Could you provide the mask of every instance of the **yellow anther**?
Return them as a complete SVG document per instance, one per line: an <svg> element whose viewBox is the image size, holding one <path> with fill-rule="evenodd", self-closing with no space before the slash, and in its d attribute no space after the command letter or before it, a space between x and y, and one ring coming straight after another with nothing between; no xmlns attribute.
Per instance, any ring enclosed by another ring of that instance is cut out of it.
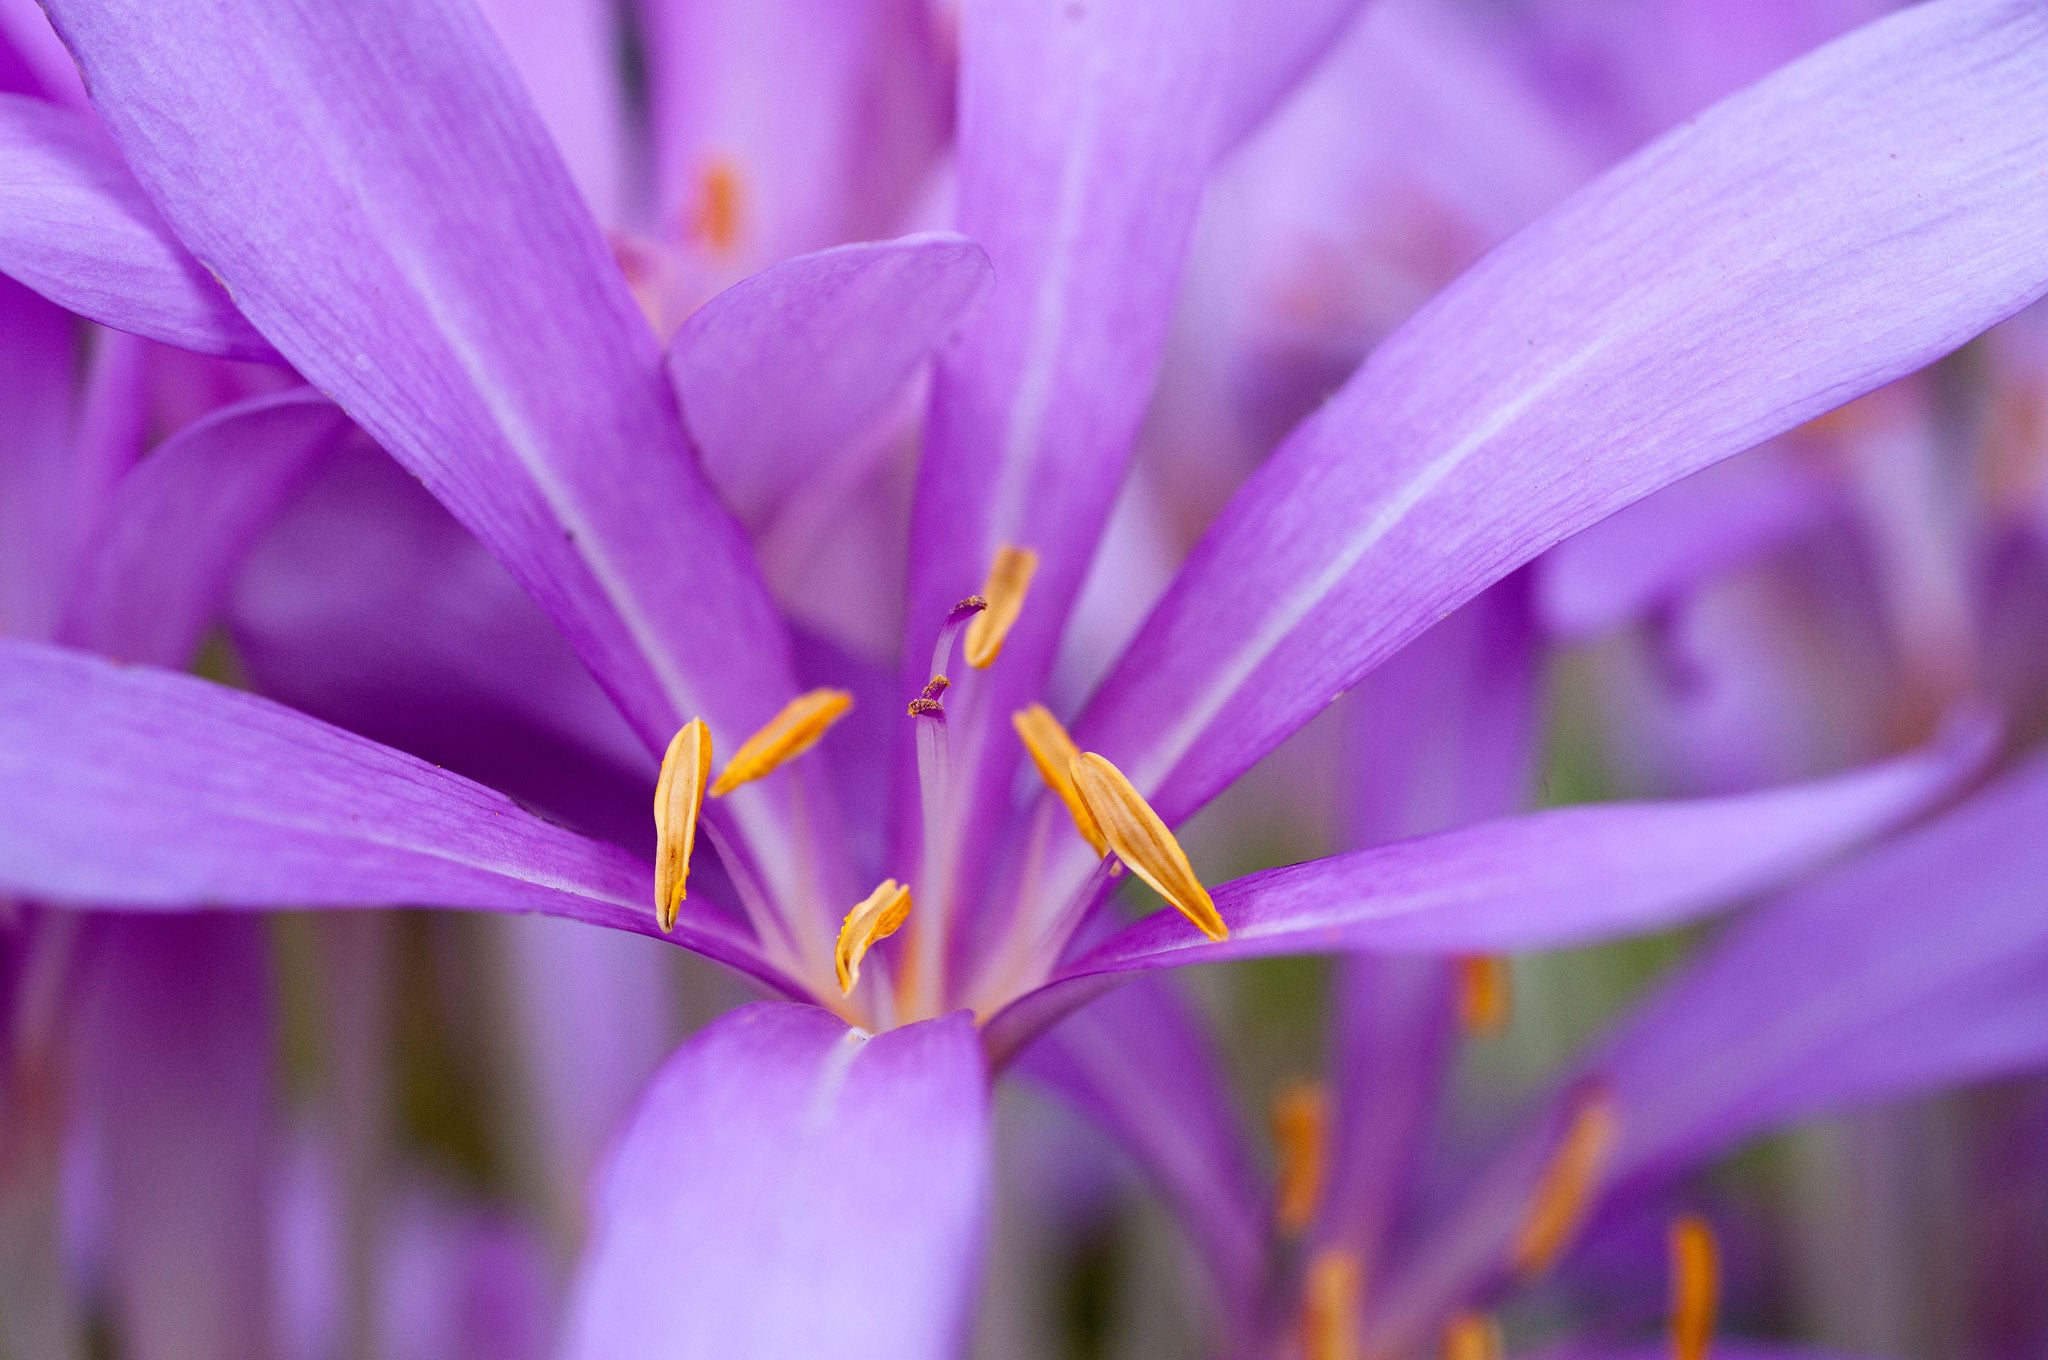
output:
<svg viewBox="0 0 2048 1360"><path fill-rule="evenodd" d="M724 156L714 156L702 169L692 228L695 235L714 253L727 253L737 245L742 231L743 195L743 180L738 166Z"/></svg>
<svg viewBox="0 0 2048 1360"><path fill-rule="evenodd" d="M1086 751L1069 763L1070 777L1109 847L1118 859L1152 887L1210 939L1219 942L1228 938L1229 930L1172 833L1116 766L1098 754Z"/></svg>
<svg viewBox="0 0 2048 1360"><path fill-rule="evenodd" d="M975 615L969 624L964 643L964 654L969 665L977 669L986 669L997 659L1007 635L1019 616L1038 561L1037 553L1027 548L1004 545L997 550L981 593L988 606Z"/></svg>
<svg viewBox="0 0 2048 1360"><path fill-rule="evenodd" d="M1579 1106L1540 1179L1512 1251L1512 1266L1524 1280L1542 1274L1556 1261L1577 1230L1590 1203L1616 1138L1618 1121L1611 1099L1603 1092L1593 1092Z"/></svg>
<svg viewBox="0 0 2048 1360"><path fill-rule="evenodd" d="M721 796L742 785L762 777L810 748L853 704L850 692L819 688L793 700L742 745L710 788L711 796Z"/></svg>
<svg viewBox="0 0 2048 1360"><path fill-rule="evenodd" d="M1356 1253L1334 1248L1316 1254L1307 1267L1303 1288L1302 1333L1306 1360L1361 1360L1363 1353L1358 1327L1364 1286L1364 1267Z"/></svg>
<svg viewBox="0 0 2048 1360"><path fill-rule="evenodd" d="M1685 1215L1674 1221L1669 1232L1672 1276L1671 1331L1673 1360L1705 1360L1714 1333L1719 1295L1719 1255L1715 1236L1709 1224L1698 1215Z"/></svg>
<svg viewBox="0 0 2048 1360"><path fill-rule="evenodd" d="M835 965L838 982L844 994L850 994L858 981L862 960L874 943L891 935L904 923L912 908L910 889L886 878L869 896L851 910L844 919L835 948Z"/></svg>
<svg viewBox="0 0 2048 1360"><path fill-rule="evenodd" d="M1087 805L1077 790L1070 772L1072 763L1081 753L1059 721L1044 706L1035 704L1013 714L1013 725L1043 780L1068 808L1077 829L1100 856L1108 854L1108 845Z"/></svg>
<svg viewBox="0 0 2048 1360"><path fill-rule="evenodd" d="M1506 1026L1512 1014L1513 995L1511 969L1507 958L1495 955L1462 956L1457 962L1459 1020L1466 1033L1476 1036L1491 1036L1500 1033Z"/></svg>
<svg viewBox="0 0 2048 1360"><path fill-rule="evenodd" d="M1489 1315L1473 1312L1464 1312L1453 1317L1445 1327L1441 1348L1442 1360L1500 1360L1504 1349L1498 1324Z"/></svg>
<svg viewBox="0 0 2048 1360"><path fill-rule="evenodd" d="M1277 1224L1284 1233L1297 1235L1309 1225L1319 1204L1324 1173L1328 1103L1327 1091L1321 1083L1305 1081L1288 1084L1274 1099L1268 1116L1278 1155Z"/></svg>
<svg viewBox="0 0 2048 1360"><path fill-rule="evenodd" d="M654 815L658 836L656 867L656 900L658 924L665 934L674 928L681 902L686 896L686 883L697 827L712 762L712 744L708 728L702 720L694 720L683 726L672 740L663 758L654 798Z"/></svg>

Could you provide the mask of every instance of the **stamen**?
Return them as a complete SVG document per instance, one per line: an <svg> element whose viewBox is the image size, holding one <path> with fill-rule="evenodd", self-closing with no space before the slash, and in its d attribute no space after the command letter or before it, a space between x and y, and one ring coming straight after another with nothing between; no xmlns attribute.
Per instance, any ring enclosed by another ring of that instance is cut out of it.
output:
<svg viewBox="0 0 2048 1360"><path fill-rule="evenodd" d="M1310 1262L1304 1279L1302 1325L1305 1360L1361 1360L1363 1353L1358 1325L1364 1285L1364 1268L1357 1254L1341 1249L1331 1249L1318 1253Z"/></svg>
<svg viewBox="0 0 2048 1360"><path fill-rule="evenodd" d="M1596 1089L1584 1098L1542 1175L1512 1251L1512 1266L1524 1280L1542 1274L1556 1261L1580 1225L1617 1134L1617 1118L1610 1096Z"/></svg>
<svg viewBox="0 0 2048 1360"><path fill-rule="evenodd" d="M686 897L686 882L712 759L712 743L707 725L700 719L685 724L673 738L663 758L654 799L654 816L658 833L656 900L658 922L664 934L673 930L682 900Z"/></svg>
<svg viewBox="0 0 2048 1360"><path fill-rule="evenodd" d="M1013 725L1043 780L1067 807L1078 830L1100 856L1108 854L1108 844L1073 781L1069 768L1081 753L1059 721L1042 705L1034 704L1012 715Z"/></svg>
<svg viewBox="0 0 2048 1360"><path fill-rule="evenodd" d="M1503 1344L1498 1324L1489 1315L1473 1312L1456 1314L1446 1326L1441 1347L1442 1360L1499 1360L1503 1353Z"/></svg>
<svg viewBox="0 0 2048 1360"><path fill-rule="evenodd" d="M692 225L694 233L713 252L723 254L737 246L742 231L743 183L739 169L730 159L716 155L705 166L700 177L699 196Z"/></svg>
<svg viewBox="0 0 2048 1360"><path fill-rule="evenodd" d="M942 677L950 666L953 644L959 633L988 609L989 603L982 595L972 595L956 603L942 622L935 639L929 673L935 678Z"/></svg>
<svg viewBox="0 0 2048 1360"><path fill-rule="evenodd" d="M964 653L969 665L984 670L996 661L1007 635L1019 616L1038 562L1038 555L1030 549L1005 544L997 549L981 595L987 600L987 609L972 620L965 640Z"/></svg>
<svg viewBox="0 0 2048 1360"><path fill-rule="evenodd" d="M911 911L912 902L909 888L886 878L873 892L845 916L835 949L835 969L842 994L850 994L858 982L862 960L874 943L891 935L901 926Z"/></svg>
<svg viewBox="0 0 2048 1360"><path fill-rule="evenodd" d="M819 688L793 700L742 745L709 790L713 797L721 796L742 785L762 777L809 749L853 704L850 692Z"/></svg>
<svg viewBox="0 0 2048 1360"><path fill-rule="evenodd" d="M1670 1234L1672 1282L1671 1329L1673 1360L1705 1360L1714 1333L1719 1293L1719 1258L1715 1236L1709 1224L1699 1215L1684 1215L1672 1223Z"/></svg>
<svg viewBox="0 0 2048 1360"><path fill-rule="evenodd" d="M1506 1026L1512 1014L1513 995L1511 970L1508 958L1496 955L1461 956L1457 961L1459 1019L1465 1032L1476 1037L1488 1037L1499 1034Z"/></svg>
<svg viewBox="0 0 2048 1360"><path fill-rule="evenodd" d="M1116 766L1098 754L1086 751L1069 763L1069 775L1108 845L1120 861L1148 883L1212 941L1226 941L1230 932L1172 833Z"/></svg>
<svg viewBox="0 0 2048 1360"><path fill-rule="evenodd" d="M1289 1084L1274 1099L1268 1118L1278 1154L1277 1225L1289 1236L1301 1233L1313 1218L1320 1199L1324 1170L1328 1099L1326 1088L1320 1083L1306 1081Z"/></svg>

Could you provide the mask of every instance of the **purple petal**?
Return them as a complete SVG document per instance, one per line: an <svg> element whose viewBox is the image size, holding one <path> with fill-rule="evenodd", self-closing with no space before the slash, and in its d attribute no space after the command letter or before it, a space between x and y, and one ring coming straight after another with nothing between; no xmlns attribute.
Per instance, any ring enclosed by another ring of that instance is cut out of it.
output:
<svg viewBox="0 0 2048 1360"><path fill-rule="evenodd" d="M0 47L11 48L33 79L21 87L23 93L34 94L77 107L86 106L86 94L74 64L36 0L0 0Z"/></svg>
<svg viewBox="0 0 2048 1360"><path fill-rule="evenodd" d="M188 427L156 450L123 481L84 550L62 633L63 641L128 661L182 668L220 612L233 573L259 532L316 461L349 427L337 407L315 392L304 389L238 404Z"/></svg>
<svg viewBox="0 0 2048 1360"><path fill-rule="evenodd" d="M1018 1059L1021 1074L1053 1091L1111 1135L1151 1179L1193 1237L1202 1266L1218 1294L1227 1322L1241 1335L1256 1319L1267 1244L1268 1201L1216 1052L1200 1020L1167 979L1156 979L1108 995L1063 1020Z"/></svg>
<svg viewBox="0 0 2048 1360"><path fill-rule="evenodd" d="M1692 476L1587 529L1546 555L1539 569L1541 609L1548 629L1568 641L1591 638L1642 619L1713 579L1763 557L1845 510L1842 488L1781 450L1759 451Z"/></svg>
<svg viewBox="0 0 2048 1360"><path fill-rule="evenodd" d="M332 457L263 537L237 586L233 609L234 638L257 689L302 711L485 783L584 831L653 854L648 800L657 765L534 603L500 565L398 466L363 440Z"/></svg>
<svg viewBox="0 0 2048 1360"><path fill-rule="evenodd" d="M276 1190L278 1097L272 1077L274 1035L264 928L248 918L195 916L171 918L93 918L93 983L85 1011L86 1033L79 1036L105 1164L104 1197L113 1313L125 1355L166 1359L191 1356L260 1360L270 1354L271 1306L267 1224Z"/></svg>
<svg viewBox="0 0 2048 1360"><path fill-rule="evenodd" d="M2035 226L2048 211L2047 81L2048 15L2018 0L1934 0L1862 30L1731 99L1641 154L1496 251L1380 347L1345 389L1299 429L1226 510L1077 727L1076 740L1118 762L1170 823L1183 818L1358 678L1459 603L1536 552L1662 485L1942 356L2048 289L2048 263Z"/></svg>
<svg viewBox="0 0 2048 1360"><path fill-rule="evenodd" d="M1740 921L1714 948L1640 1011L1589 1068L1611 1083L1621 1117L1615 1174L1641 1172L1698 1158L1760 1129L1882 1096L1892 1096L2048 1062L2048 938L2048 845L2038 833L2048 809L2048 764L2037 759L1935 822Z"/></svg>
<svg viewBox="0 0 2048 1360"><path fill-rule="evenodd" d="M791 692L785 635L738 528L694 466L653 335L499 45L467 0L359 0L344 7L307 0L251 7L229 0L53 0L49 6L127 160L182 239L226 282L244 312L289 360L430 487L509 567L558 624L652 749L661 749L686 715L706 716L727 746L762 723Z"/></svg>
<svg viewBox="0 0 2048 1360"><path fill-rule="evenodd" d="M621 83L620 39L614 6L607 0L478 0L519 73L593 213L606 224L617 224L625 209L625 98Z"/></svg>
<svg viewBox="0 0 2048 1360"><path fill-rule="evenodd" d="M6 440L0 444L0 631L17 636L48 636L55 630L85 522L93 511L79 482L81 461L75 448L79 329L61 309L7 279L0 279L0 393L5 393Z"/></svg>
<svg viewBox="0 0 2048 1360"><path fill-rule="evenodd" d="M659 1074L622 1138L595 1196L593 1236L580 1267L564 1353L579 1360L662 1355L770 1358L823 1353L852 1360L941 1360L964 1343L979 1263L988 1163L988 1082L974 1028L964 1013L868 1037L815 1008L763 1002L733 1013L685 1044Z"/></svg>
<svg viewBox="0 0 2048 1360"><path fill-rule="evenodd" d="M654 933L651 866L625 852L544 823L500 795L416 759L260 699L191 677L37 644L0 640L0 888L29 897L141 908L340 906L416 903L498 911L538 911L646 934ZM687 911L676 941L781 986L744 940L717 917Z"/></svg>
<svg viewBox="0 0 2048 1360"><path fill-rule="evenodd" d="M1238 0L1235 9L1236 36L1233 45L1233 62L1221 110L1219 148L1226 151L1252 133L1334 47L1364 7L1364 0Z"/></svg>
<svg viewBox="0 0 2048 1360"><path fill-rule="evenodd" d="M172 234L102 129L86 115L23 96L0 95L0 269L70 310L115 328L197 351L244 359L275 360L275 353L236 308L221 286Z"/></svg>
<svg viewBox="0 0 2048 1360"><path fill-rule="evenodd" d="M866 0L858 5L825 0L637 0L648 54L660 229L696 244L715 272L750 272L773 261L841 242L893 234L944 140L952 91L930 9L922 0ZM705 203L707 181L721 173L730 177L730 217L724 228L710 226Z"/></svg>
<svg viewBox="0 0 2048 1360"><path fill-rule="evenodd" d="M1890 761L1823 780L1730 797L1661 803L1584 805L1473 826L1251 875L1214 889L1215 904L1232 929L1229 940L1213 944L1177 913L1159 912L1128 926L989 1022L989 1049L999 1055L1013 1051L1015 1043L1132 972L1199 962L1342 949L1436 952L1490 952L1557 947L1670 927L1769 887L1921 812L1983 766L1994 735L1980 722L1962 722L1935 744Z"/></svg>
<svg viewBox="0 0 2048 1360"><path fill-rule="evenodd" d="M670 344L669 365L687 420L713 482L742 519L756 526L831 454L878 416L914 372L958 327L992 280L988 257L971 240L949 233L838 247L784 261L725 290L692 315Z"/></svg>
<svg viewBox="0 0 2048 1360"><path fill-rule="evenodd" d="M991 297L937 366L914 507L902 678L913 692L924 683L927 651L952 605L980 588L999 545L1020 545L1039 554L1027 606L1004 644L1002 663L978 678L978 711L991 724L1043 697L1057 643L1120 484L1159 366L1180 273L1211 161L1233 7L1224 0L1162 6L1145 0L1097 0L1086 5L971 5L963 9L958 226L986 248L997 273ZM1019 751L1007 733L990 727L985 753L959 781L967 826L990 820L1006 803ZM986 874L972 863L961 871L970 882Z"/></svg>

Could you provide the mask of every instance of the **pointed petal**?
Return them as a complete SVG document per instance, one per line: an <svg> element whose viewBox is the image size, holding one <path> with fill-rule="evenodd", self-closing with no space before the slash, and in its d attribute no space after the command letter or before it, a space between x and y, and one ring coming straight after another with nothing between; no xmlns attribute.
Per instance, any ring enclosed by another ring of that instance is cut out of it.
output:
<svg viewBox="0 0 2048 1360"><path fill-rule="evenodd" d="M244 359L275 360L275 352L235 307L222 287L172 234L102 129L86 115L23 96L0 95L0 269L70 310L112 327L197 351Z"/></svg>
<svg viewBox="0 0 2048 1360"><path fill-rule="evenodd" d="M922 650L954 603L977 588L1002 544L1039 554L1029 602L984 684L992 692L984 711L999 718L1043 698L1059 638L1110 510L1156 379L1181 270L1212 157L1231 23L1228 0L1162 6L1142 0L1104 0L1084 6L975 4L963 8L958 225L986 248L997 272L990 298L938 365L913 514L904 682L922 685ZM1019 752L992 732L967 796L970 824L1005 805Z"/></svg>
<svg viewBox="0 0 2048 1360"><path fill-rule="evenodd" d="M629 854L547 824L500 795L410 757L265 701L187 676L37 644L0 641L0 888L29 897L145 908L343 906L416 903L499 911L539 911L646 934L654 933L651 866ZM684 911L677 941L778 985L747 942L718 917Z"/></svg>
<svg viewBox="0 0 2048 1360"><path fill-rule="evenodd" d="M49 6L129 164L180 237L225 281L242 309L280 352L431 488L543 605L654 752L693 714L735 742L789 694L787 640L741 532L696 470L654 338L499 45L467 0L361 0L344 7L304 0L250 8L231 0L54 0Z"/></svg>
<svg viewBox="0 0 2048 1360"><path fill-rule="evenodd" d="M222 610L233 573L262 528L315 463L349 428L340 410L315 391L303 389L237 404L187 427L154 451L121 483L84 550L61 640L128 661L182 668Z"/></svg>
<svg viewBox="0 0 2048 1360"><path fill-rule="evenodd" d="M727 1016L683 1046L657 1076L601 1178L593 1207L594 1232L579 1269L564 1353L575 1360L603 1360L626 1355L715 1355L739 1360L822 1353L854 1360L944 1360L964 1342L978 1266L988 1167L988 1083L974 1029L965 1013L867 1037L815 1008L763 1002Z"/></svg>
<svg viewBox="0 0 2048 1360"><path fill-rule="evenodd" d="M82 1054L106 1163L104 1185L112 1308L126 1353L141 1356L208 1356L228 1360L261 1360L272 1353L269 1222L276 1185L279 1100L272 1073L275 1036L263 924L247 918L194 916L171 918L92 918L92 982L83 1017Z"/></svg>
<svg viewBox="0 0 2048 1360"><path fill-rule="evenodd" d="M79 541L93 508L83 504L76 447L76 394L80 380L77 325L60 308L11 281L0 278L0 393L4 393L7 438L0 446L0 631L17 636L49 636L57 625Z"/></svg>
<svg viewBox="0 0 2048 1360"><path fill-rule="evenodd" d="M757 526L830 456L880 414L917 368L954 332L993 277L986 253L964 237L943 233L831 248L782 262L744 280L710 300L687 320L669 347L669 368L710 477L743 520Z"/></svg>
<svg viewBox="0 0 2048 1360"><path fill-rule="evenodd" d="M1870 26L1741 93L1646 150L1501 247L1381 346L1348 385L1294 434L1224 511L1074 731L1078 742L1120 763L1171 825L1182 819L1356 680L1463 600L1540 550L1654 489L1934 360L2048 290L2048 260L2034 227L2048 211L2048 12L2019 0L1933 0Z"/></svg>
<svg viewBox="0 0 2048 1360"><path fill-rule="evenodd" d="M1267 1242L1267 1203L1245 1131L1213 1045L1198 1016L1167 979L1156 979L1117 991L1067 1018L1019 1057L1018 1073L1054 1092L1117 1140L1183 1221L1231 1328L1246 1329L1255 1321Z"/></svg>
<svg viewBox="0 0 2048 1360"><path fill-rule="evenodd" d="M1854 1104L2048 1064L2048 914L2048 844L2038 832L2048 808L2048 764L2038 758L1937 820L1739 921L1713 948L1644 1006L1588 1065L1611 1084L1623 1116L1615 1175L1646 1174L1695 1160L1756 1131Z"/></svg>
<svg viewBox="0 0 2048 1360"><path fill-rule="evenodd" d="M1584 805L1482 824L1251 875L1215 889L1216 906L1231 929L1228 941L1214 943L1177 915L1155 914L1126 927L988 1024L990 1049L998 1054L1132 972L1196 962L1341 949L1466 953L1555 947L1670 927L1770 887L1912 817L1947 795L1984 764L1994 737L1981 722L1965 721L1929 748L1832 778L1731 797L1659 803Z"/></svg>

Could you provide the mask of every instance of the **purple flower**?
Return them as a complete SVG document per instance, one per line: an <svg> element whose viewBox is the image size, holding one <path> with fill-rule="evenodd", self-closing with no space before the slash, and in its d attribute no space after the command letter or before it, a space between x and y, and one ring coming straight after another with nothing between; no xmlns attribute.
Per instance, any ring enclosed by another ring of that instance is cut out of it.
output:
<svg viewBox="0 0 2048 1360"><path fill-rule="evenodd" d="M1824 48L1654 145L1497 250L1394 334L1238 493L1073 725L1076 759L1039 704L1156 375L1182 260L1207 175L1339 28L1346 5L976 4L961 15L956 226L965 232L817 253L770 267L695 315L666 356L612 245L538 115L483 17L458 0L49 0L112 143L75 115L9 98L0 143L42 177L18 185L0 265L92 318L223 355L273 350L415 476L504 566L559 634L468 654L477 688L523 718L574 683L534 690L495 672L573 650L639 743L624 784L657 802L658 859L542 819L495 790L342 727L190 677L31 640L0 646L0 885L36 900L138 909L416 903L554 915L677 940L784 998L741 1009L685 1045L656 1078L606 1171L571 1313L571 1353L942 1354L963 1335L980 1236L989 1072L1085 1001L1157 967L1314 948L1498 951L1668 925L1780 880L1942 798L1983 761L1982 728L1825 781L1694 803L1575 809L1475 826L1203 888L1168 831L1404 644L1543 549L1652 490L1926 364L2047 291L2044 15L2018 0L1938 0ZM816 474L792 463L879 414L908 370L938 348L913 508L896 695L900 731L838 752L828 728L872 675L803 641L773 598L742 522ZM708 168L663 151L665 211L698 185L703 245L733 240L733 205L780 182L783 144ZM158 622L149 570L89 562L74 606L95 622L64 640L136 661L127 630ZM1117 927L1097 840L1180 909ZM1015 720L1054 788L1021 801ZM141 511L109 532L113 560L149 541Z"/></svg>

